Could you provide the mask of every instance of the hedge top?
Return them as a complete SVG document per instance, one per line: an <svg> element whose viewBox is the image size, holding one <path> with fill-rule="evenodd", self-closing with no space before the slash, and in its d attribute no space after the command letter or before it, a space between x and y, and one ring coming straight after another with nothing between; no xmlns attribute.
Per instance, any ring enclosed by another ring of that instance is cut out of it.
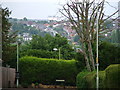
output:
<svg viewBox="0 0 120 90"><path fill-rule="evenodd" d="M60 61L65 62L75 62L75 60L74 59L70 60L66 60L60 59L61 60L50 58L52 59L46 58L39 58L31 56L24 56L26 57L22 57L20 60L24 61L28 60L26 61L34 61L32 60L39 61L43 60L46 61L51 61L49 60L54 61L55 61L62 62Z"/></svg>

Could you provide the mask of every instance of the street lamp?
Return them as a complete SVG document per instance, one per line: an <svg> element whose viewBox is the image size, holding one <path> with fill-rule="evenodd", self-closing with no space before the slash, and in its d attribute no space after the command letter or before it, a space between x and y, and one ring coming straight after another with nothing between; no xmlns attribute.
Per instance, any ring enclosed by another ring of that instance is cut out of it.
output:
<svg viewBox="0 0 120 90"><path fill-rule="evenodd" d="M96 75L97 73L96 82L96 86L97 90L99 89L99 64L98 59L99 61L98 56L98 31L99 29L98 22L99 24L98 19L98 14L99 10L98 9L99 5L99 1L98 0L97 7L97 15L96 26L97 24L96 29L96 33L97 31L96 38L96 64L97 70Z"/></svg>
<svg viewBox="0 0 120 90"><path fill-rule="evenodd" d="M16 83L17 89L19 85L19 43L21 42L17 41L17 64L16 77L17 80Z"/></svg>
<svg viewBox="0 0 120 90"><path fill-rule="evenodd" d="M52 49L55 51L59 50L59 61L60 59L60 47L59 49L55 48Z"/></svg>

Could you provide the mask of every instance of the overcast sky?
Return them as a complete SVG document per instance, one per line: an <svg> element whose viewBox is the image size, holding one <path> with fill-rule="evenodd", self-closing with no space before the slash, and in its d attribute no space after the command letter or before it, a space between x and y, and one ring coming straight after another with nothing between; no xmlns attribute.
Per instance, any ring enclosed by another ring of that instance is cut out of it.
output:
<svg viewBox="0 0 120 90"><path fill-rule="evenodd" d="M63 7L59 5L67 3L65 2L70 0L1 0L0 2L2 5L2 7L8 7L12 12L11 17L16 18L23 19L21 18L27 17L29 19L47 19L49 15L50 16L57 16L61 14L58 13L60 8L61 8ZM116 10L114 9L109 6L105 6L106 10L105 8L106 11L105 11L108 15L114 12ZM120 0L107 0L108 2L112 2L110 4L115 7L118 7L117 4L118 1L120 1Z"/></svg>

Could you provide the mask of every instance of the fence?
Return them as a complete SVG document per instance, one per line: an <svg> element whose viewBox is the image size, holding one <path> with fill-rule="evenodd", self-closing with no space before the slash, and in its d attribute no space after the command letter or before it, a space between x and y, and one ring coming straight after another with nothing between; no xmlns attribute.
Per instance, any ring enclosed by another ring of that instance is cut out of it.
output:
<svg viewBox="0 0 120 90"><path fill-rule="evenodd" d="M15 85L15 69L14 68L10 68L2 67L2 88L14 87Z"/></svg>

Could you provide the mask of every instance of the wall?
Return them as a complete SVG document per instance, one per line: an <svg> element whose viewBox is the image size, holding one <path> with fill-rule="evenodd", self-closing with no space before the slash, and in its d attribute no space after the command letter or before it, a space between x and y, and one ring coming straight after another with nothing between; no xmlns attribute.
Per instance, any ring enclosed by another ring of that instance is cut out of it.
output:
<svg viewBox="0 0 120 90"><path fill-rule="evenodd" d="M2 67L2 88L14 87L15 85L15 69L14 68L10 68Z"/></svg>

